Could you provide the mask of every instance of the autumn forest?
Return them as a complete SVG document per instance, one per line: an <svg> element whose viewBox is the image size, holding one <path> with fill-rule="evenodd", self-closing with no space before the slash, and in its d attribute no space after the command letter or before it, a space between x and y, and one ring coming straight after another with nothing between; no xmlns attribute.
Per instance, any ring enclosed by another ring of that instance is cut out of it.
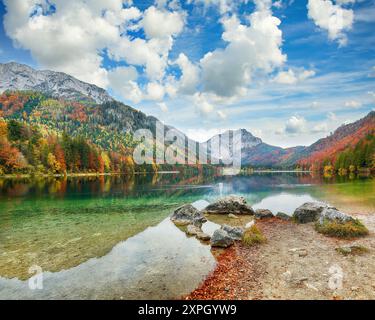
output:
<svg viewBox="0 0 375 320"><path fill-rule="evenodd" d="M154 126L154 118L148 117L139 111L115 101L102 104L98 104L88 101L68 101L53 98L41 93L24 91L13 92L8 91L0 95L0 174L55 174L78 173L132 173L142 171L177 170L176 166L139 166L134 163L132 156L135 144L132 138L132 133L139 128L148 128L152 130ZM288 168L299 168L320 170L327 172L344 174L365 168L371 170L375 169L375 140L372 116L369 126L357 136L352 135L350 142L346 140L331 142L329 147L314 153L308 158L288 164ZM196 168L201 170L200 166Z"/></svg>

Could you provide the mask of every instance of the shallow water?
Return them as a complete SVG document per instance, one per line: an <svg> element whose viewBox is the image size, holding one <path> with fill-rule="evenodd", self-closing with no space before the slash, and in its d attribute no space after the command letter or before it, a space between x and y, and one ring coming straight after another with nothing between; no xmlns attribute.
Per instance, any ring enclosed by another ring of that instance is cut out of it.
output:
<svg viewBox="0 0 375 320"><path fill-rule="evenodd" d="M226 194L244 195L255 208L267 208L276 213L280 211L291 214L295 208L307 201L325 201L349 213L375 213L375 184L372 178L342 179L326 179L308 174L275 173L233 177L186 177L176 174L165 174L154 176L137 176L131 179L116 177L55 179L51 180L0 180L0 299L8 298L19 299L25 298L36 299L44 298L81 299L155 299L178 298L194 289L215 266L215 260L208 246L193 238L189 238L169 221L168 216L179 205L196 201L212 201ZM43 269L43 290L30 290L29 285L29 267L37 265ZM244 225L249 222L249 218L231 221L226 217L213 217L203 228L205 232L212 233L221 223L234 223Z"/></svg>

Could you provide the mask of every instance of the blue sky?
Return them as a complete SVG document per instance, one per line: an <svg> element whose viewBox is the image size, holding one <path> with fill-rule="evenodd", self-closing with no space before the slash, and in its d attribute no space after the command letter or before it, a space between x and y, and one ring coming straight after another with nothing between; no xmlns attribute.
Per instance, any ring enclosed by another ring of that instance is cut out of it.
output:
<svg viewBox="0 0 375 320"><path fill-rule="evenodd" d="M237 0L158 0L154 1L102 0L2 0L0 4L0 62L16 61L40 68L66 72L82 80L105 88L118 99L185 132L192 138L202 141L223 130L245 128L268 143L283 146L307 145L329 134L342 123L357 120L375 108L375 0Z"/></svg>

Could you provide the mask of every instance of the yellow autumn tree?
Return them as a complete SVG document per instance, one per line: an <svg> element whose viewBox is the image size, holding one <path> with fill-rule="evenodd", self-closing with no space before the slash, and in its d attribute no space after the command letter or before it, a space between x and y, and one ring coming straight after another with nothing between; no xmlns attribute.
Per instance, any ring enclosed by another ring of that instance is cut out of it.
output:
<svg viewBox="0 0 375 320"><path fill-rule="evenodd" d="M0 118L0 138L2 137L6 137L8 133L6 132L8 132L7 129L7 124L4 120Z"/></svg>
<svg viewBox="0 0 375 320"><path fill-rule="evenodd" d="M102 152L101 155L102 159L104 164L105 172L110 172L111 170L111 161L107 153L106 152Z"/></svg>
<svg viewBox="0 0 375 320"><path fill-rule="evenodd" d="M48 154L47 162L49 166L53 173L57 173L60 172L61 168L61 164L57 161L55 156L51 153Z"/></svg>

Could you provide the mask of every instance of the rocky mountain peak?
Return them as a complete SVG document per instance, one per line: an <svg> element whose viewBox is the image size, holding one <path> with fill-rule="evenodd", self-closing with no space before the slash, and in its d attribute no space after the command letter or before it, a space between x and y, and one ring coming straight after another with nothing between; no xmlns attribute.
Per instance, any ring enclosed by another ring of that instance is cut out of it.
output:
<svg viewBox="0 0 375 320"><path fill-rule="evenodd" d="M83 82L71 76L61 72L57 72L46 70L36 70L26 65L13 62L3 64L0 64L0 93L1 93L7 90L27 90L38 91L52 96L56 98L62 98L68 100L90 100L99 103L114 101L105 90L94 85Z"/></svg>

